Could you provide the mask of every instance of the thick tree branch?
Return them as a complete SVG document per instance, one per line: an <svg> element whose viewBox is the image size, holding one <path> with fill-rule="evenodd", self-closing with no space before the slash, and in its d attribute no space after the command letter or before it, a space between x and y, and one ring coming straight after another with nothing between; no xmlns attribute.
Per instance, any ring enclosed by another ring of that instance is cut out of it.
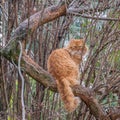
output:
<svg viewBox="0 0 120 120"><path fill-rule="evenodd" d="M28 54L27 56L25 52L23 53L22 62L23 60L22 65L25 72L36 80L40 83L42 84L46 87L51 89L52 90L56 92L57 90L56 84L55 81L48 72L47 72L41 67L37 64L30 58L29 58Z"/></svg>
<svg viewBox="0 0 120 120"><path fill-rule="evenodd" d="M16 30L14 36L16 37L20 37L18 38L22 37L23 38L26 34L34 32L37 28L39 26L49 22L57 18L66 14L66 9L65 4L66 3L62 2L58 5L55 5L47 8L43 10L38 12L33 15L28 19L27 19L21 23L17 29Z"/></svg>

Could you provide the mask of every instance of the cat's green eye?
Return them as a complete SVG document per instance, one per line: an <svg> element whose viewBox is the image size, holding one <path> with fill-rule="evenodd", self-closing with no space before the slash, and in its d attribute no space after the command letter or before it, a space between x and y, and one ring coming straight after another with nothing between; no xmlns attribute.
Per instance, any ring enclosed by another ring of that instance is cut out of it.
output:
<svg viewBox="0 0 120 120"><path fill-rule="evenodd" d="M82 46L73 46L70 48L75 49L82 49Z"/></svg>

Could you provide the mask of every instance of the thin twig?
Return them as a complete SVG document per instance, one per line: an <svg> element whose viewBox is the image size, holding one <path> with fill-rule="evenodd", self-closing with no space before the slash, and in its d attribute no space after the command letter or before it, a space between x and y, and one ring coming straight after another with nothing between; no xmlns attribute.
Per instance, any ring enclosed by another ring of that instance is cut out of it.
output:
<svg viewBox="0 0 120 120"><path fill-rule="evenodd" d="M74 14L72 15L80 16L86 18L98 20L113 21L120 21L120 18L114 18L102 17L97 17L83 14L81 14L73 12L69 12L69 14Z"/></svg>
<svg viewBox="0 0 120 120"><path fill-rule="evenodd" d="M22 82L21 94L21 98L22 110L22 120L25 120L25 111L24 98L24 78L21 72L21 67L20 63L21 65L22 52L22 45L20 41L19 42L20 48L20 52L18 62L18 71L21 78Z"/></svg>

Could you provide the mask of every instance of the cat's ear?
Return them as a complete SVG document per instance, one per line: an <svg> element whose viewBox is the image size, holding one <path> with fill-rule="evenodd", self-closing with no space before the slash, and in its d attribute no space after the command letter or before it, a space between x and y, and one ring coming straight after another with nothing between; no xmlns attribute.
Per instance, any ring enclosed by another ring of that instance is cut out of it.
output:
<svg viewBox="0 0 120 120"><path fill-rule="evenodd" d="M71 49L75 46L76 40L77 39L71 39L66 47L67 49Z"/></svg>

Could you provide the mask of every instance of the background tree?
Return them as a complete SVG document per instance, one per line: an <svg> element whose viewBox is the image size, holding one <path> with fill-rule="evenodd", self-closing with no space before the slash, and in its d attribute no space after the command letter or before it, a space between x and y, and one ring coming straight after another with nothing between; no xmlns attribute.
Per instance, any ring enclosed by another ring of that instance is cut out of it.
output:
<svg viewBox="0 0 120 120"><path fill-rule="evenodd" d="M10 1L1 1L0 6L0 22L1 20L0 29L0 119L22 119L23 115L23 107L20 100L24 98L24 100L26 119L39 120L37 119L46 120L61 120L65 119L76 120L92 120L97 119L104 120L115 120L120 118L120 87L120 24L119 26L120 20L119 16L120 8L120 4L119 0L91 0L86 1L82 0L75 1L77 0L60 0L56 1L52 0L40 0L36 1L28 0L14 0ZM64 109L58 93L56 93L56 86L55 82L51 76L46 72L47 68L46 63L48 57L52 50L64 46L72 38L84 38L89 47L89 51L88 56L85 62L81 64L81 79L81 85L73 87L74 94L75 94L81 98L81 102L79 108L75 112L68 114ZM23 84L21 81L22 76L24 79L24 97L21 95Z"/></svg>

